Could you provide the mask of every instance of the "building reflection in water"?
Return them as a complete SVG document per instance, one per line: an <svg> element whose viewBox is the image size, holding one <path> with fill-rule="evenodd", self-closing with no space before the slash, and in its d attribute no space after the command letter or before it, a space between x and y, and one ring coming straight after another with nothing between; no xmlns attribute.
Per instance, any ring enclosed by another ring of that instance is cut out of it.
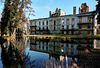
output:
<svg viewBox="0 0 100 68"><path fill-rule="evenodd" d="M73 39L69 40L65 39L66 40L58 39L40 39L30 38L30 50L39 52L48 53L49 55L49 59L50 61L53 57L54 59L55 57L56 61L60 62L66 58L66 62L67 62L66 66L68 67L69 63L68 65L68 57L72 58L73 59L71 60L76 62L77 61L73 60L74 57L74 59L78 57L78 55L79 55L83 53L85 53L83 52L87 49L92 49L94 46L94 40L90 39L85 39L87 40L83 39ZM70 64L71 66L71 63Z"/></svg>
<svg viewBox="0 0 100 68"><path fill-rule="evenodd" d="M16 39L16 40L11 42L7 42L1 43L1 57L2 65L1 62L0 61L0 65L1 65L3 66L0 68L5 67L3 68L9 67L16 68L20 67L21 68L21 67L25 68L25 67L27 68L28 67L32 68L38 66L40 62L44 59L46 59L45 64L41 66L47 65L44 68L46 67L49 68L48 66L51 66L51 68L53 67L53 68L57 68L61 67L66 68L70 67L70 68L75 67L77 67L75 68L80 67L84 64L84 65L83 68L84 68L84 66L87 67L89 66L92 67L93 63L99 62L100 60L100 59L95 59L99 57L94 58L90 59L85 59L89 56L91 56L91 52L90 54L89 50L87 54L86 51L91 49L92 55L96 55L100 57L100 53L94 54L96 53L92 50L96 50L100 49L100 40L96 39L69 39L71 40L66 39L62 40L64 39L36 39L33 37L31 37L29 41L28 37L25 37L25 39ZM94 64L94 66L98 66L100 67L99 63L98 65ZM97 62L92 62L92 61L96 61ZM30 49L27 51L25 50ZM90 63L91 61L92 63L92 64ZM90 64L90 65L88 64L89 62ZM25 54L28 53L30 54ZM48 57L48 61L47 59ZM49 62L50 61L52 62ZM56 65L57 64L59 65Z"/></svg>
<svg viewBox="0 0 100 68"><path fill-rule="evenodd" d="M94 48L96 49L100 49L100 40L98 40L94 39Z"/></svg>

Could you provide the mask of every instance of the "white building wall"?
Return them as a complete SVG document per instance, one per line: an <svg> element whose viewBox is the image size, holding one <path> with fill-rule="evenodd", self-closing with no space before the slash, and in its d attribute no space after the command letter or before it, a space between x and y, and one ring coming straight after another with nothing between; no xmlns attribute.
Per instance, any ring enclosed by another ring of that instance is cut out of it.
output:
<svg viewBox="0 0 100 68"><path fill-rule="evenodd" d="M39 27L39 21L37 19L36 24L37 27L36 28L38 31Z"/></svg>
<svg viewBox="0 0 100 68"><path fill-rule="evenodd" d="M46 20L44 20L44 29L46 29Z"/></svg>
<svg viewBox="0 0 100 68"><path fill-rule="evenodd" d="M74 27L76 29L78 29L78 27L77 23L79 23L79 21L78 17L75 17L75 18L74 22L75 20Z"/></svg>
<svg viewBox="0 0 100 68"><path fill-rule="evenodd" d="M66 30L66 22L67 22L65 17L64 20L64 26Z"/></svg>
<svg viewBox="0 0 100 68"><path fill-rule="evenodd" d="M74 25L74 29L78 29L78 26L77 23L79 23L79 17L77 17L77 15L68 15L68 16L67 15L66 16L54 17L54 18L40 19L39 20L37 19L37 20L35 20L36 21L36 26L38 27L36 29L39 29L40 26L41 30L43 29L44 26L44 29L47 29L47 26L50 31L50 33L54 33L54 34L57 33L60 34L61 33L62 25L64 26L64 29L67 29L67 24L70 27L68 29L72 29L72 25ZM82 23L87 23L88 22L88 17L82 17ZM54 20L56 21L56 25L55 25L55 31L54 31ZM78 34L78 31L76 31L73 33ZM72 20L74 18L74 23L72 23ZM69 19L69 23L67 23L67 19ZM33 20L32 26L35 23ZM64 20L64 24L62 23L62 20ZM96 29L94 28L95 30L94 30L96 34ZM66 34L66 31L64 31L64 34ZM71 34L71 31L69 31L69 34ZM39 26L39 21L41 25ZM95 26L97 26L97 24L95 23ZM48 25L47 25L47 21L48 21ZM91 21L94 21L91 19ZM43 25L43 22L44 22L44 25ZM95 20L96 18L94 18ZM95 21L96 22L96 21Z"/></svg>

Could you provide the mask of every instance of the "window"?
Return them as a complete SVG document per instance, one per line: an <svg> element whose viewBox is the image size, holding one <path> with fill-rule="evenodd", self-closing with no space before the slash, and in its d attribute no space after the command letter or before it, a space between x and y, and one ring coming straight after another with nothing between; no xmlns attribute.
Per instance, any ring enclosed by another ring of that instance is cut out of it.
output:
<svg viewBox="0 0 100 68"><path fill-rule="evenodd" d="M54 25L54 30L56 30L56 29Z"/></svg>
<svg viewBox="0 0 100 68"><path fill-rule="evenodd" d="M48 21L46 22L47 24L48 26Z"/></svg>
<svg viewBox="0 0 100 68"><path fill-rule="evenodd" d="M79 26L79 29L81 29L81 26Z"/></svg>
<svg viewBox="0 0 100 68"><path fill-rule="evenodd" d="M78 51L78 54L81 54L81 51Z"/></svg>
<svg viewBox="0 0 100 68"><path fill-rule="evenodd" d="M44 46L42 46L42 49L44 49Z"/></svg>
<svg viewBox="0 0 100 68"><path fill-rule="evenodd" d="M39 26L39 31L41 29Z"/></svg>
<svg viewBox="0 0 100 68"><path fill-rule="evenodd" d="M39 44L39 48L40 50L40 46Z"/></svg>
<svg viewBox="0 0 100 68"><path fill-rule="evenodd" d="M54 21L54 25L56 25L56 21Z"/></svg>
<svg viewBox="0 0 100 68"><path fill-rule="evenodd" d="M66 49L66 53L68 53L68 49Z"/></svg>
<svg viewBox="0 0 100 68"><path fill-rule="evenodd" d="M62 45L61 43L61 47L64 47L63 43Z"/></svg>
<svg viewBox="0 0 100 68"><path fill-rule="evenodd" d="M56 30L55 25L56 25L56 21L54 19L54 30Z"/></svg>
<svg viewBox="0 0 100 68"><path fill-rule="evenodd" d="M90 33L90 31L86 31L88 32L89 35Z"/></svg>
<svg viewBox="0 0 100 68"><path fill-rule="evenodd" d="M67 19L67 23L69 23L69 19Z"/></svg>
<svg viewBox="0 0 100 68"><path fill-rule="evenodd" d="M32 25L32 21L31 20L30 25Z"/></svg>
<svg viewBox="0 0 100 68"><path fill-rule="evenodd" d="M39 40L39 46L41 42Z"/></svg>
<svg viewBox="0 0 100 68"><path fill-rule="evenodd" d="M62 24L64 24L64 18L62 21Z"/></svg>
<svg viewBox="0 0 100 68"><path fill-rule="evenodd" d="M44 26L43 29L44 31Z"/></svg>
<svg viewBox="0 0 100 68"><path fill-rule="evenodd" d="M83 12L83 10L80 11Z"/></svg>
<svg viewBox="0 0 100 68"><path fill-rule="evenodd" d="M44 26L44 21L43 24Z"/></svg>
<svg viewBox="0 0 100 68"><path fill-rule="evenodd" d="M35 24L36 26L36 22L35 20Z"/></svg>
<svg viewBox="0 0 100 68"><path fill-rule="evenodd" d="M66 47L68 47L68 44L66 44Z"/></svg>
<svg viewBox="0 0 100 68"><path fill-rule="evenodd" d="M81 29L81 27L78 28Z"/></svg>
<svg viewBox="0 0 100 68"><path fill-rule="evenodd" d="M48 46L47 45L46 50L48 50Z"/></svg>
<svg viewBox="0 0 100 68"><path fill-rule="evenodd" d="M89 25L88 28L91 28Z"/></svg>
<svg viewBox="0 0 100 68"><path fill-rule="evenodd" d="M62 26L62 29L64 29L64 26Z"/></svg>
<svg viewBox="0 0 100 68"><path fill-rule="evenodd" d="M44 42L43 40L43 44L44 46Z"/></svg>
<svg viewBox="0 0 100 68"><path fill-rule="evenodd" d="M69 29L69 26L67 24L66 28Z"/></svg>
<svg viewBox="0 0 100 68"><path fill-rule="evenodd" d="M72 25L72 29L74 29L74 25Z"/></svg>
<svg viewBox="0 0 100 68"><path fill-rule="evenodd" d="M55 42L54 40L54 44L55 46Z"/></svg>
<svg viewBox="0 0 100 68"><path fill-rule="evenodd" d="M91 22L91 18L89 16L88 18L88 22L90 23Z"/></svg>
<svg viewBox="0 0 100 68"><path fill-rule="evenodd" d="M71 48L73 48L74 47L72 43Z"/></svg>
<svg viewBox="0 0 100 68"><path fill-rule="evenodd" d="M48 30L48 27L45 28Z"/></svg>
<svg viewBox="0 0 100 68"><path fill-rule="evenodd" d="M79 22L81 23L82 22L82 18L79 18Z"/></svg>
<svg viewBox="0 0 100 68"><path fill-rule="evenodd" d="M71 50L71 54L75 53L73 52L75 51Z"/></svg>
<svg viewBox="0 0 100 68"><path fill-rule="evenodd" d="M39 27L41 25L40 21L39 23Z"/></svg>
<svg viewBox="0 0 100 68"><path fill-rule="evenodd" d="M74 18L72 18L72 23L74 23Z"/></svg>

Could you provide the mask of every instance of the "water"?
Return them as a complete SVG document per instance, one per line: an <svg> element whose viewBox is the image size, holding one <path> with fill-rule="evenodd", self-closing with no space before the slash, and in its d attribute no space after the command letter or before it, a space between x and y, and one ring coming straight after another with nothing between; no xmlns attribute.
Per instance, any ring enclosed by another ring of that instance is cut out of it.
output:
<svg viewBox="0 0 100 68"><path fill-rule="evenodd" d="M100 58L100 52L99 54L100 50L99 51L100 47L100 39L68 39L70 40L66 39L65 40L61 39L34 39L34 37L26 37L23 39L16 39L15 41L9 42L4 42L3 45L0 46L0 68L63 68L74 67L72 66L87 68L87 67L90 68L98 68L100 67L99 63L100 61L100 59L98 59L98 55ZM93 56L91 54L95 55L97 58L94 57L92 62L92 64L90 61L91 57L87 59L88 55L91 56L89 55ZM86 59L88 60L84 60L84 58ZM95 63L97 64L94 64Z"/></svg>

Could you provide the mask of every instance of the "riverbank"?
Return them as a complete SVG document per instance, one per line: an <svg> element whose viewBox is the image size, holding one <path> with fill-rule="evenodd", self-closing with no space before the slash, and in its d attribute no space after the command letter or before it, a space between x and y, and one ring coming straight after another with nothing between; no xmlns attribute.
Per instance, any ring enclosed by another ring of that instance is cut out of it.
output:
<svg viewBox="0 0 100 68"><path fill-rule="evenodd" d="M52 35L24 35L24 37L53 37L56 38L54 37L63 38L93 38L100 39L100 35L69 35L59 34L56 34Z"/></svg>
<svg viewBox="0 0 100 68"><path fill-rule="evenodd" d="M79 58L77 62L78 62L78 64L79 68L81 67L82 68L100 68L100 63L99 65L100 61L100 50L96 50L90 49L92 50L86 50L83 54L79 55Z"/></svg>

